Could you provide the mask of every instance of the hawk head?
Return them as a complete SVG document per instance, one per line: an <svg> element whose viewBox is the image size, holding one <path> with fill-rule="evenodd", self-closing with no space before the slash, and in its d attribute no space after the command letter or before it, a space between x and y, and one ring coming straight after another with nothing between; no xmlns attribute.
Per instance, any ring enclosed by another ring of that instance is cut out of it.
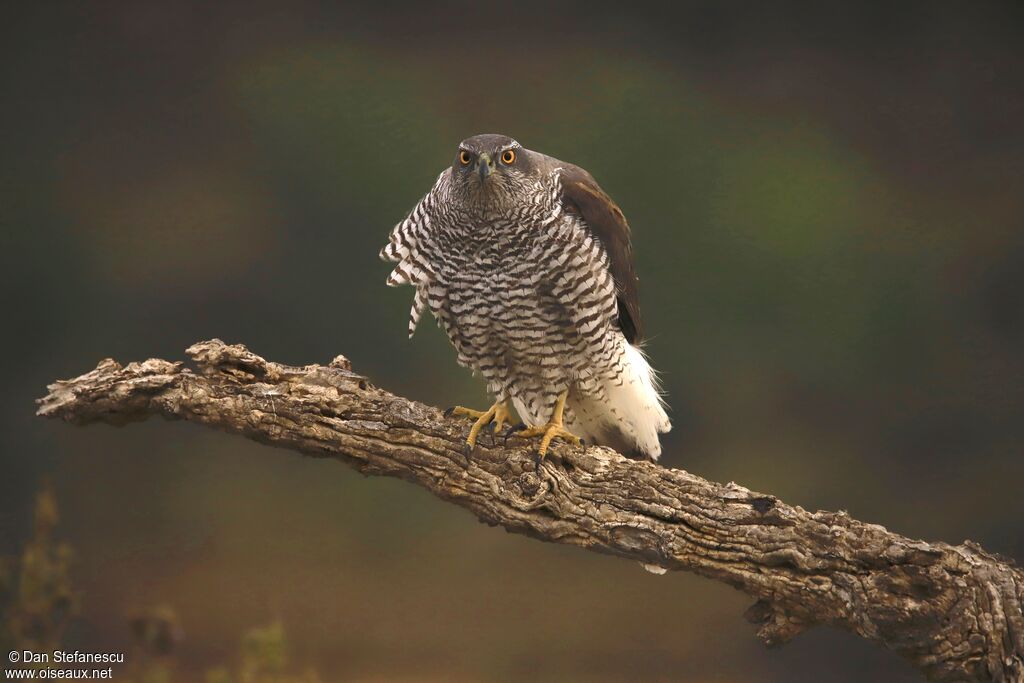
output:
<svg viewBox="0 0 1024 683"><path fill-rule="evenodd" d="M466 139L459 144L452 167L453 185L468 199L478 202L501 204L522 197L533 183L532 178L536 171L532 152L524 148L513 138L498 134L481 134Z"/></svg>

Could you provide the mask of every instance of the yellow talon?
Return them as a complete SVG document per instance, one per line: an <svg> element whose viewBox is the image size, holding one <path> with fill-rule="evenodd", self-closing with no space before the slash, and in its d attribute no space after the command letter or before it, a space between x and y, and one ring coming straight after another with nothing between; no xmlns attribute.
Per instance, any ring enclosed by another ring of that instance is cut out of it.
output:
<svg viewBox="0 0 1024 683"><path fill-rule="evenodd" d="M538 436L542 437L538 451L538 455L543 459L553 439L561 438L575 445L581 445L582 441L579 437L565 429L563 421L564 408L568 390L560 395L553 412L551 420L545 425L527 428L516 432L516 436L527 438Z"/></svg>
<svg viewBox="0 0 1024 683"><path fill-rule="evenodd" d="M469 417L475 420L485 415L487 411L478 411L474 409L467 408L460 406L456 406L445 411L445 416L464 416Z"/></svg>
<svg viewBox="0 0 1024 683"><path fill-rule="evenodd" d="M480 431L493 421L495 425L495 432L511 422L511 413L506 402L499 401L483 412L459 406L452 408L447 414L454 416L464 416L476 419L470 430L466 443L470 448L474 447Z"/></svg>

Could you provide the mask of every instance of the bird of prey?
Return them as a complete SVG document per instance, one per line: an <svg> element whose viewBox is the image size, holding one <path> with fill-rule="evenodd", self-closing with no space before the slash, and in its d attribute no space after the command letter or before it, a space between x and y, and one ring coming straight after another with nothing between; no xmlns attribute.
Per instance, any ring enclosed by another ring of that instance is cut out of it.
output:
<svg viewBox="0 0 1024 683"><path fill-rule="evenodd" d="M629 227L621 210L586 170L530 150L505 135L483 134L460 142L452 164L441 172L431 190L392 231L380 258L397 263L387 280L388 286L413 285L415 290L409 322L409 336L428 307L457 351L458 363L483 376L496 402L486 412L457 407L452 412L475 420L466 442L472 449L482 428L500 429L511 421L511 405L525 425L516 432L521 437L540 437L538 452L542 459L555 437L580 445L582 439L635 456L657 459L661 451L658 435L671 428L652 368L639 348L642 332Z"/></svg>

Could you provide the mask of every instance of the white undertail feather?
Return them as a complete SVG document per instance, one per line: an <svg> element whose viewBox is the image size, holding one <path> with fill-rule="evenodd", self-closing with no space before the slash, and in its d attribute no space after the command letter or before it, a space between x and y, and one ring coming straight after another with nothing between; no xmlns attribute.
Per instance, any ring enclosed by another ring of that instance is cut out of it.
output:
<svg viewBox="0 0 1024 683"><path fill-rule="evenodd" d="M567 407L571 410L573 419L569 429L589 442L608 446L624 452L639 451L654 460L660 456L661 450L658 434L670 432L671 426L658 385L656 376L641 350L623 340L625 347L621 360L623 370L621 383L606 380L604 387L606 395L604 399L587 398L575 392L570 392Z"/></svg>

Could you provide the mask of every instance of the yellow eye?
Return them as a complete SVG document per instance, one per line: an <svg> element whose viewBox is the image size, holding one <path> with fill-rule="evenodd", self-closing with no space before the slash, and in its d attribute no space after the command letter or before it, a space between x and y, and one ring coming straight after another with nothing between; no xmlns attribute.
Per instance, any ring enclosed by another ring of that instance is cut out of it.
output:
<svg viewBox="0 0 1024 683"><path fill-rule="evenodd" d="M501 157L502 162L507 165L512 164L515 160L516 156L514 151L510 149L504 151Z"/></svg>
<svg viewBox="0 0 1024 683"><path fill-rule="evenodd" d="M461 151L459 155L459 160L462 165L465 166L469 164L471 160L470 154L466 151Z"/></svg>

